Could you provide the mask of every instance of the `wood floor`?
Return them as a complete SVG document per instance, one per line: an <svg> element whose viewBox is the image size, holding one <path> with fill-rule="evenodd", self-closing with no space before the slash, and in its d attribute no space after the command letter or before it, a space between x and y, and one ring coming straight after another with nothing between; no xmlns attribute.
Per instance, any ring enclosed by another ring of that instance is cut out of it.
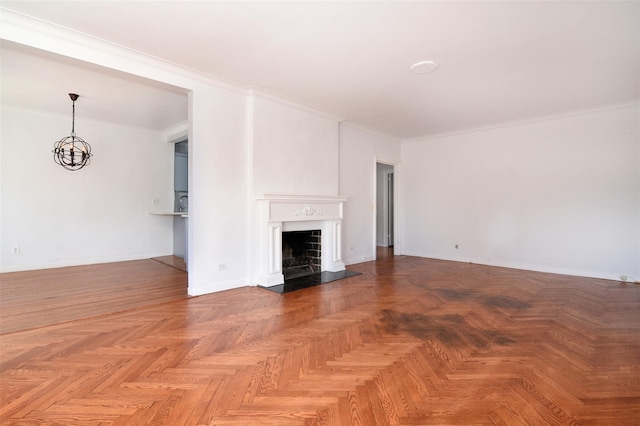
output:
<svg viewBox="0 0 640 426"><path fill-rule="evenodd" d="M640 425L640 286L621 283L401 256L350 266L362 275L282 295L252 286L50 326L2 335L0 367L0 424L120 425L127 424L177 425Z"/></svg>
<svg viewBox="0 0 640 426"><path fill-rule="evenodd" d="M167 255L169 256L165 256L155 257L151 259L167 265L168 265L185 272L187 271L187 266L183 258L171 255Z"/></svg>
<svg viewBox="0 0 640 426"><path fill-rule="evenodd" d="M377 247L376 248L376 259L381 259L392 256L394 255L393 248L393 246L385 247L379 246Z"/></svg>
<svg viewBox="0 0 640 426"><path fill-rule="evenodd" d="M133 308L184 299L187 295L187 275L179 262L183 259L166 256L156 261L151 259L122 262L0 274L0 334L3 334L100 315L122 311ZM175 264L173 268L166 264Z"/></svg>

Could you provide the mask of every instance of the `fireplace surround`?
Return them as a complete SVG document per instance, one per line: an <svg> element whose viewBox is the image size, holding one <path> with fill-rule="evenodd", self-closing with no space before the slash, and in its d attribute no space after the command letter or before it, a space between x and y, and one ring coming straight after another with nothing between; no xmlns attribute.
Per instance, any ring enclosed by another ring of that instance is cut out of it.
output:
<svg viewBox="0 0 640 426"><path fill-rule="evenodd" d="M320 267L321 271L336 272L345 270L345 266L342 260L342 228L343 210L347 197L338 196L293 195L273 194L261 194L256 196L258 224L258 250L257 257L259 265L258 285L268 287L284 283L282 251L282 232L319 230L322 237L322 245Z"/></svg>

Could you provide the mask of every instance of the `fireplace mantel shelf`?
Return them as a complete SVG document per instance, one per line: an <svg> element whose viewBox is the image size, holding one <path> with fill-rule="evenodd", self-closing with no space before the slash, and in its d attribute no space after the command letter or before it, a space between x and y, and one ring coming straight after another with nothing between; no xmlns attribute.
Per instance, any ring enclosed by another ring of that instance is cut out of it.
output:
<svg viewBox="0 0 640 426"><path fill-rule="evenodd" d="M279 201L306 202L346 202L348 197L344 196L315 195L286 194L268 194L255 194L255 200Z"/></svg>

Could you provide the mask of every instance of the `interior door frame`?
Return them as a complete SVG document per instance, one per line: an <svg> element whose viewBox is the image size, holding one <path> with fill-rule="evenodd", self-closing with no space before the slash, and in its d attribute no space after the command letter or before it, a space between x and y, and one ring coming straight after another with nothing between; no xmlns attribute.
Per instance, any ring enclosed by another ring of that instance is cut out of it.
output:
<svg viewBox="0 0 640 426"><path fill-rule="evenodd" d="M377 259L377 196L378 192L377 181L377 164L383 164L393 167L393 204L394 208L393 227L393 250L394 256L402 254L402 250L400 237L401 227L401 190L400 185L401 169L401 165L397 162L380 159L374 156L373 169L373 193L374 199L372 203L372 224L373 234L372 243L373 259Z"/></svg>
<svg viewBox="0 0 640 426"><path fill-rule="evenodd" d="M394 171L392 170L384 170L383 177L384 187L382 192L383 200L382 207L383 205L383 242L386 247L393 246L394 234L393 223L390 223L394 216L392 212L395 207L394 201L392 198L394 188L391 188L391 196L390 198L389 178L393 178L392 182L395 187Z"/></svg>

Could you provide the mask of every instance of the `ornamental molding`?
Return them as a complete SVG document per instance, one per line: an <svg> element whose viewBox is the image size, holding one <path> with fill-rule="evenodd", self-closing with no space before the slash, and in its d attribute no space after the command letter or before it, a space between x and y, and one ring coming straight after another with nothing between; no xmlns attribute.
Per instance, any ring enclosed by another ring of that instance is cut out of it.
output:
<svg viewBox="0 0 640 426"><path fill-rule="evenodd" d="M296 210L293 215L296 216L307 216L305 217L314 216L321 216L324 214L323 213L309 206L306 206L302 209Z"/></svg>

